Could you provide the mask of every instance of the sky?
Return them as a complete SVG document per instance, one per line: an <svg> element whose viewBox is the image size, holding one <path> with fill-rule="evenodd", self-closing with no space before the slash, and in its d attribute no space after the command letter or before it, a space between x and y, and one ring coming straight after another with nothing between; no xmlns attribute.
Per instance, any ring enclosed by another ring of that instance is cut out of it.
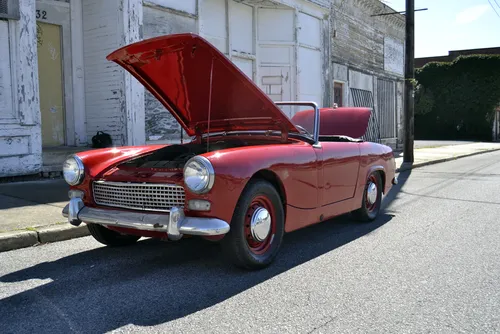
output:
<svg viewBox="0 0 500 334"><path fill-rule="evenodd" d="M456 50L495 47L500 47L500 0L415 0L415 9L428 8L427 11L415 12L415 58L446 55L451 50ZM387 4L396 11L405 11L406 0L386 0Z"/></svg>

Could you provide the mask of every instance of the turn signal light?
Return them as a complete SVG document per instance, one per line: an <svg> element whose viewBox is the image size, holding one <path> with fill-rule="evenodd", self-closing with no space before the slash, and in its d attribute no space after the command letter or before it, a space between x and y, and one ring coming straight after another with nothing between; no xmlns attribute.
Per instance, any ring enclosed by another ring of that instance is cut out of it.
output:
<svg viewBox="0 0 500 334"><path fill-rule="evenodd" d="M197 211L209 211L211 207L211 203L209 201L203 200L190 200L188 203L188 207L190 210Z"/></svg>

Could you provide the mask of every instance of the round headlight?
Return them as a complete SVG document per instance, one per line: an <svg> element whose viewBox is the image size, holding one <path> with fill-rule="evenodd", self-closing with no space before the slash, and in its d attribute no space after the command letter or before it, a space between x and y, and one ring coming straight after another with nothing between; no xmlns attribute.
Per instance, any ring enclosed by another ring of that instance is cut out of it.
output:
<svg viewBox="0 0 500 334"><path fill-rule="evenodd" d="M213 167L209 160L202 156L195 156L189 160L186 164L184 168L184 181L189 190L195 193L199 194L208 192L212 188L214 181L215 176Z"/></svg>
<svg viewBox="0 0 500 334"><path fill-rule="evenodd" d="M79 184L83 181L84 175L84 166L82 160L77 156L75 155L70 157L64 162L63 167L63 175L65 180L68 184L73 186Z"/></svg>

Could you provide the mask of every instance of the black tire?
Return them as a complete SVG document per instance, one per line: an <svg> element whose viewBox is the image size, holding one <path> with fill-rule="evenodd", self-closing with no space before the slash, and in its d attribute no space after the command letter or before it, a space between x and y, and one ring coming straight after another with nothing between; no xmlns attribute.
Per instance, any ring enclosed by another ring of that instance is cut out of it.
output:
<svg viewBox="0 0 500 334"><path fill-rule="evenodd" d="M353 211L352 214L353 218L359 221L365 222L369 222L375 220L379 214L381 208L382 196L382 189L383 185L381 175L379 172L375 171L370 174L366 180L362 200L361 207L357 210ZM376 200L373 205L370 206L367 202L367 191L370 183L375 183L377 190L377 196Z"/></svg>
<svg viewBox="0 0 500 334"><path fill-rule="evenodd" d="M96 224L86 224L89 230L91 235L99 242L105 245L110 246L125 246L133 244L137 242L140 238L140 236L126 235L110 230L103 226Z"/></svg>
<svg viewBox="0 0 500 334"><path fill-rule="evenodd" d="M239 199L232 218L230 231L221 241L221 246L226 256L237 266L246 269L252 270L263 269L272 263L276 257L278 253L282 243L284 232L284 221L285 219L283 205L280 197L276 189L269 182L262 180L255 180L249 182ZM267 238L260 242L253 238L249 230L249 221L251 217L250 213L259 207L268 209L271 217L271 226Z"/></svg>

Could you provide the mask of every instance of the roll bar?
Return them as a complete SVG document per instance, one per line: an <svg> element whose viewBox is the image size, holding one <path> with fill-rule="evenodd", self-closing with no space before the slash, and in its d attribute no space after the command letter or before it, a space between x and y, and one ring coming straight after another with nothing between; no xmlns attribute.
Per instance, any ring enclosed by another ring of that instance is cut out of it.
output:
<svg viewBox="0 0 500 334"><path fill-rule="evenodd" d="M277 105L285 105L306 106L310 106L314 108L314 125L313 134L314 146L319 145L319 141L320 125L319 121L320 119L320 113L318 105L315 102L311 101L279 101L274 103Z"/></svg>

